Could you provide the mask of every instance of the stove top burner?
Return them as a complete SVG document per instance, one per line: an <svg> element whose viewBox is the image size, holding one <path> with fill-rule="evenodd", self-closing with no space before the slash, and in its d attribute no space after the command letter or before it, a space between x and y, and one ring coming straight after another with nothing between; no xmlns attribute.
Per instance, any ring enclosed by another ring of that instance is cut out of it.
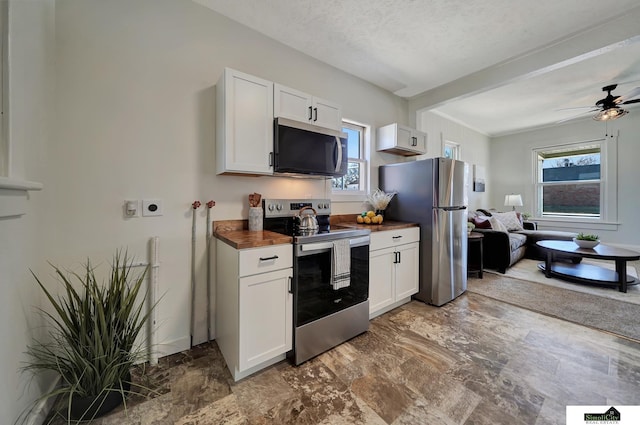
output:
<svg viewBox="0 0 640 425"><path fill-rule="evenodd" d="M369 234L369 230L341 229L331 229L330 222L331 202L327 199L263 199L264 223L264 229L283 234L293 237L296 244L314 241L326 241L349 237L355 237L362 235ZM312 207L316 212L316 216L318 223L318 229L310 230L300 229L298 225L298 220L294 219L298 216L300 210L307 207Z"/></svg>

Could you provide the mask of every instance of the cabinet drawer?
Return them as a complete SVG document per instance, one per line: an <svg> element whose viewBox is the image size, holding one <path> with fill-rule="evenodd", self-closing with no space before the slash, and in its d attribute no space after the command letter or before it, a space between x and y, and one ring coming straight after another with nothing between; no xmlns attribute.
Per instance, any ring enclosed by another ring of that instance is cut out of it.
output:
<svg viewBox="0 0 640 425"><path fill-rule="evenodd" d="M418 242L420 237L419 232L419 227L412 227L403 229L395 230L372 232L370 239L370 250L374 250L414 242Z"/></svg>
<svg viewBox="0 0 640 425"><path fill-rule="evenodd" d="M292 267L293 262L292 260L293 252L292 245L286 244L272 246L239 250L239 275L240 277Z"/></svg>

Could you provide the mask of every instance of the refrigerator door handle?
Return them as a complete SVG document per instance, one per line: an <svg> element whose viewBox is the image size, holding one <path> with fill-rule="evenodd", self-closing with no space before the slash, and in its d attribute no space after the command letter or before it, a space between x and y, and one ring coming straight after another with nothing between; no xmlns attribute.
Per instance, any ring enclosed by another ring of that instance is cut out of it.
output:
<svg viewBox="0 0 640 425"><path fill-rule="evenodd" d="M446 211L456 211L463 210L467 209L467 206L449 206L447 207L437 207L435 208L440 209Z"/></svg>

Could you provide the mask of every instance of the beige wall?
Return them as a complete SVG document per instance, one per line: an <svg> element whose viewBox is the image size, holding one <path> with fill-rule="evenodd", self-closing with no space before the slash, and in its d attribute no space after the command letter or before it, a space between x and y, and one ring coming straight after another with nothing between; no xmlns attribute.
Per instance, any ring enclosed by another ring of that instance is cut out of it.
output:
<svg viewBox="0 0 640 425"><path fill-rule="evenodd" d="M41 303L28 271L30 267L54 286L47 260L64 267L78 267L88 256L105 268L116 248L126 247L141 261L147 261L147 241L154 236L160 237L159 291L165 296L158 308L158 338L162 355L188 348L191 247L191 202L215 200L217 204L212 211L212 220L247 218L247 194L257 191L266 197L329 196L329 186L324 182L281 178L216 176L214 167L215 83L227 66L341 103L346 118L376 127L393 122L407 122L407 102L390 93L268 39L189 0L42 0L35 2L17 2L11 24L24 32L12 42L19 53L12 58L14 75L12 114L14 155L12 161L23 178L44 182L44 190L30 194L27 214L21 218L0 221L2 280L1 295L8 307L2 309L2 338L6 342L0 352L0 366L5 383L0 403L0 423L11 423L26 404L51 381L35 382L31 387L16 373L34 324L33 306ZM206 339L205 307L206 211L202 207L197 214L196 275L198 297L195 343ZM164 203L163 217L123 219L122 206L124 199L160 198ZM361 201L335 204L335 213L361 211ZM371 153L373 186L377 185L377 165L391 159Z"/></svg>
<svg viewBox="0 0 640 425"><path fill-rule="evenodd" d="M474 192L472 183L473 173L473 165L483 166L488 177L489 171L489 147L490 141L489 137L451 120L431 112L425 111L417 113L418 129L428 132L428 141L427 154L416 159L443 156L443 140L447 140L458 144L460 149L460 160L469 163L469 178L468 185L469 207L472 211L478 208L486 208L491 195L491 186L487 185L486 192Z"/></svg>
<svg viewBox="0 0 640 425"><path fill-rule="evenodd" d="M637 164L640 157L640 144L637 139L640 132L640 120L637 116L640 110L632 109L629 115L608 124L597 122L589 118L573 123L510 135L492 139L490 146L490 159L492 195L489 206L504 210L502 203L506 193L522 193L524 205L521 210L530 212L534 210L533 201L532 149L557 144L578 142L605 138L606 133L610 149L609 164L617 164L617 174L610 175L605 184L613 185L609 189L610 201L606 207L613 211L617 210L617 214L609 218L610 224L605 225L589 224L579 224L568 222L557 223L545 221L539 221L540 227L598 234L603 242L621 245L640 250L640 232L637 221L640 204L637 187L640 176L640 169Z"/></svg>

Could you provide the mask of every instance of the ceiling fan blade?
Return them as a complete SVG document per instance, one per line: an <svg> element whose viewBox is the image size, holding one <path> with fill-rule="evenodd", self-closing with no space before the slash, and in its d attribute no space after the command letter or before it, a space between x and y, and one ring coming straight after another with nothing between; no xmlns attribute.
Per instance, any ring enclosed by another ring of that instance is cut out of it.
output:
<svg viewBox="0 0 640 425"><path fill-rule="evenodd" d="M617 104L623 103L624 104L628 103L628 101L640 95L640 87L636 87L636 88L632 90L628 93L625 95L618 97L614 102Z"/></svg>
<svg viewBox="0 0 640 425"><path fill-rule="evenodd" d="M590 105L592 106L586 106L572 107L566 108L554 109L554 111L559 111L576 110L581 109L594 108L594 106Z"/></svg>
<svg viewBox="0 0 640 425"><path fill-rule="evenodd" d="M640 97L639 99L627 100L629 101L622 102L622 104L626 104L639 103L640 101Z"/></svg>
<svg viewBox="0 0 640 425"><path fill-rule="evenodd" d="M591 113L600 110L598 109L594 109L589 111L581 113L577 115L572 116L555 122L555 124L559 124L565 122L575 119L587 114L587 113Z"/></svg>

